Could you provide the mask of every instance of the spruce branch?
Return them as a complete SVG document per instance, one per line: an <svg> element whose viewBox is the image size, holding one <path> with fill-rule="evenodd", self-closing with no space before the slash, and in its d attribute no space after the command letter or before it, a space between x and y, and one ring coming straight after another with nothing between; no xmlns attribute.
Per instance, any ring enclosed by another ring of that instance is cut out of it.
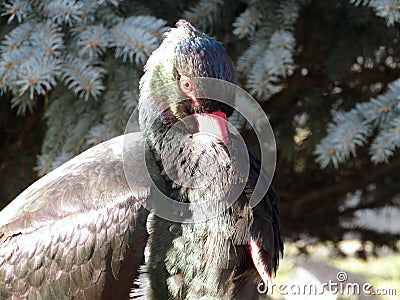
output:
<svg viewBox="0 0 400 300"><path fill-rule="evenodd" d="M110 34L110 45L115 48L115 58L121 58L124 62L129 60L132 64L134 60L136 64L143 65L151 53L158 47L162 33L166 31L165 25L166 21L150 16L139 16L128 18L122 21L112 28Z"/></svg>
<svg viewBox="0 0 400 300"><path fill-rule="evenodd" d="M110 78L108 84L108 89L103 98L103 102L101 104L102 124L109 128L113 128L115 132L122 134L130 115L137 104L138 96L139 75L137 71L131 67L121 65L116 68L114 73L110 74Z"/></svg>
<svg viewBox="0 0 400 300"><path fill-rule="evenodd" d="M95 15L100 7L104 2L104 0L97 1L89 0L80 0L82 6L81 7L82 12L81 12L80 16L85 23L92 22L95 20Z"/></svg>
<svg viewBox="0 0 400 300"><path fill-rule="evenodd" d="M15 87L19 90L18 94L22 95L29 89L29 94L32 99L35 92L40 95L51 89L56 84L56 79L59 75L59 61L53 57L59 55L63 45L62 35L57 29L43 23L27 22L18 26L12 31L6 35L0 48L1 53L0 72L0 81L3 89L9 87Z"/></svg>
<svg viewBox="0 0 400 300"><path fill-rule="evenodd" d="M104 75L107 72L101 67L95 66L88 61L68 54L64 60L63 64L62 73L61 77L67 87L80 97L88 101L89 95L90 95L96 98L106 89L102 82Z"/></svg>
<svg viewBox="0 0 400 300"><path fill-rule="evenodd" d="M386 18L387 23L388 27L394 25L394 23L398 22L400 18L400 1L396 0L382 0L380 1L372 1L370 2L370 6L375 10L376 14L376 15L381 17Z"/></svg>
<svg viewBox="0 0 400 300"><path fill-rule="evenodd" d="M57 83L56 79L61 73L60 61L51 57L41 56L33 56L26 61L19 67L18 72L18 78L15 83L19 86L19 90L20 96L29 90L29 96L32 100L35 92L40 95L44 95L46 92L51 90Z"/></svg>
<svg viewBox="0 0 400 300"><path fill-rule="evenodd" d="M97 12L96 15L99 21L103 24L108 28L112 27L116 25L123 20L123 17L118 13L114 7L107 5L103 4Z"/></svg>
<svg viewBox="0 0 400 300"><path fill-rule="evenodd" d="M38 23L28 21L18 26L5 36L0 46L0 50L4 56L8 56L13 52L19 53L21 56L28 57L33 52L30 48L30 42L29 42L31 35L34 31Z"/></svg>
<svg viewBox="0 0 400 300"><path fill-rule="evenodd" d="M45 153L44 154L38 155L37 158L37 164L34 168L34 169L38 174L39 176L43 176L62 165L73 157L70 153L60 153L54 157L51 156L51 154Z"/></svg>
<svg viewBox="0 0 400 300"><path fill-rule="evenodd" d="M109 34L107 29L101 24L97 25L92 25L88 26L84 29L82 31L77 37L77 45L79 49L79 56L86 56L90 59L95 59L104 53L109 45Z"/></svg>
<svg viewBox="0 0 400 300"><path fill-rule="evenodd" d="M11 108L16 109L16 111L17 115L21 115L24 116L28 110L30 112L28 113L33 113L33 109L35 105L35 100L30 97L29 97L28 93L24 93L26 94L18 95L13 95L13 97L11 100Z"/></svg>
<svg viewBox="0 0 400 300"><path fill-rule="evenodd" d="M137 102L139 98L139 92L138 88L140 75L138 73L136 69L130 68L122 68L117 70L116 75L116 80L120 83L119 88L122 92L121 99L123 108L125 113L130 115L133 110L137 105Z"/></svg>
<svg viewBox="0 0 400 300"><path fill-rule="evenodd" d="M284 78L287 76L288 70L292 70L294 68L293 64L294 62L292 57L292 53L286 49L280 49L282 50L274 51L270 50L265 52L264 60L266 69L269 70L269 74Z"/></svg>
<svg viewBox="0 0 400 300"><path fill-rule="evenodd" d="M184 12L183 17L189 21L201 30L205 32L208 28L212 28L212 26L219 14L220 9L225 2L222 0L200 0L197 4L191 7L191 8Z"/></svg>
<svg viewBox="0 0 400 300"><path fill-rule="evenodd" d="M322 168L326 167L331 161L337 169L339 163L341 163L348 159L350 151L355 157L355 146L365 145L367 137L371 136L374 130L379 130L378 134L374 139L370 147L371 160L375 163L388 162L390 157L394 155L394 150L399 147L400 141L398 138L398 117L400 110L400 102L399 98L400 90L400 78L388 85L388 90L376 98L372 98L367 102L357 104L355 108L347 112L332 123L328 125L328 134L317 146L314 152L317 156L316 160Z"/></svg>
<svg viewBox="0 0 400 300"><path fill-rule="evenodd" d="M74 156L69 153L61 152L63 153L59 153L53 160L51 164L50 170L49 171L53 170L57 168L66 162L70 160L70 159Z"/></svg>
<svg viewBox="0 0 400 300"><path fill-rule="evenodd" d="M297 0L289 0L285 1L281 1L276 10L278 18L281 24L280 28L282 29L289 30L293 30L294 25L297 20L299 16L300 8L299 1Z"/></svg>
<svg viewBox="0 0 400 300"><path fill-rule="evenodd" d="M290 70L294 70L294 61L292 55L294 50L295 40L291 33L280 29L273 34L270 40L269 46L266 50L255 53L248 52L246 55L257 55L258 60L257 61L250 70L247 76L247 86L253 94L260 98L268 98L272 95L281 91L283 87L279 83L279 78L285 78Z"/></svg>
<svg viewBox="0 0 400 300"><path fill-rule="evenodd" d="M400 147L400 116L397 116L392 120L383 126L382 126L380 131L372 143L370 149L371 160L375 163L381 163L383 162L388 163L390 157L394 155L395 149Z"/></svg>
<svg viewBox="0 0 400 300"><path fill-rule="evenodd" d="M400 0L350 0L350 2L357 6L361 5L364 6L368 6L372 8L377 16L385 18L388 26L392 26L400 20Z"/></svg>
<svg viewBox="0 0 400 300"><path fill-rule="evenodd" d="M258 41L251 44L243 53L239 58L237 63L237 67L238 71L242 73L245 77L247 75L254 65L258 62L259 58L266 48L268 48L268 41L262 40L264 41Z"/></svg>
<svg viewBox="0 0 400 300"><path fill-rule="evenodd" d="M400 88L400 80L396 80L396 81L389 85L389 90L385 93L375 98L370 99L370 101L363 103L357 104L356 107L363 115L366 120L373 123L375 127L381 124L385 123L386 120L391 118L396 115L400 112L400 102L399 98Z"/></svg>
<svg viewBox="0 0 400 300"><path fill-rule="evenodd" d="M74 156L85 150L84 146L86 145L86 137L87 133L93 125L97 121L99 116L99 112L87 109L85 104L85 109L82 109L82 114L77 115L76 112L72 115L68 114L67 117L68 122L65 124L70 128L67 130L63 144L61 148L61 153L67 153L71 155L69 156ZM76 106L79 102L77 100L74 106Z"/></svg>
<svg viewBox="0 0 400 300"><path fill-rule="evenodd" d="M34 169L41 176L42 176L53 170L52 165L54 160L60 152L67 132L70 128L66 122L68 112L73 108L73 104L75 100L75 96L66 90L61 88L56 88L54 92L55 96L49 106L44 115L48 129L42 144L41 151L42 154L37 157L37 163Z"/></svg>
<svg viewBox="0 0 400 300"><path fill-rule="evenodd" d="M295 39L292 32L284 30L278 30L272 35L270 41L270 45L271 49L280 49L290 51L288 52L293 53L296 43Z"/></svg>
<svg viewBox="0 0 400 300"><path fill-rule="evenodd" d="M277 76L272 74L271 70L267 67L271 65L267 60L262 63L256 63L250 71L247 77L247 81L246 85L252 94L259 98L263 97L267 99L271 96L281 91L283 87L279 84L280 80ZM273 57L274 55L271 51L267 50L261 57L265 60L265 57Z"/></svg>
<svg viewBox="0 0 400 300"><path fill-rule="evenodd" d="M81 21L84 13L83 5L82 1L68 0L54 0L43 4L43 11L44 15L52 21L53 23L60 25L66 24L72 27L73 23Z"/></svg>
<svg viewBox="0 0 400 300"><path fill-rule="evenodd" d="M234 34L240 38L243 38L250 35L254 33L257 26L261 24L261 20L262 16L258 7L252 6L250 7L249 7L242 13L238 16L233 24L234 29L233 34Z"/></svg>
<svg viewBox="0 0 400 300"><path fill-rule="evenodd" d="M55 26L50 25L47 23L39 23L36 27L30 38L30 43L32 47L34 52L39 55L48 57L51 56L60 57L61 53L64 48L63 35L60 28Z"/></svg>
<svg viewBox="0 0 400 300"><path fill-rule="evenodd" d="M38 155L36 159L36 166L33 168L35 172L37 172L39 176L43 176L52 170L51 165L51 164L53 160L51 157L52 156L48 153L43 153L39 155Z"/></svg>
<svg viewBox="0 0 400 300"><path fill-rule="evenodd" d="M94 100L82 102L73 94L60 85L51 93L55 96L49 106L45 114L45 118L47 122L48 128L42 147L42 155L38 156L36 170L41 174L45 174L49 172L60 163L64 162L63 158L68 159L76 155L80 152L86 149L86 136L91 127L99 121L100 117L100 112L94 108Z"/></svg>
<svg viewBox="0 0 400 300"><path fill-rule="evenodd" d="M6 55L2 54L1 56L0 69L0 87L1 91L5 91L6 90L10 87L14 85L17 78L17 70L18 66L22 63L20 59L21 58L19 54L15 53L11 53L10 55Z"/></svg>
<svg viewBox="0 0 400 300"><path fill-rule="evenodd" d="M316 161L324 169L331 161L336 169L340 165L338 164L345 161L352 155L356 158L356 147L365 145L367 139L372 133L372 129L368 122L365 121L362 114L356 109L353 109L345 113L336 117L333 123L328 124L327 136L321 140L314 150L314 154L317 156Z"/></svg>
<svg viewBox="0 0 400 300"><path fill-rule="evenodd" d="M246 79L246 86L252 93L261 99L267 99L274 94L280 92L283 87L279 82L281 78L285 78L294 68L294 64L293 55L295 47L295 40L292 32L299 13L299 1L295 0L286 0L278 2L250 2L249 6L244 13L237 18L234 24L235 28L234 33L241 38L247 35L250 42L250 47L238 58L238 70ZM254 13L257 11L261 17L256 18Z"/></svg>
<svg viewBox="0 0 400 300"><path fill-rule="evenodd" d="M15 0L13 1L6 1L3 5L3 13L1 13L1 16L4 16L9 15L8 22L9 24L15 17L17 21L19 23L21 23L32 11L32 7L31 9L30 1L26 0Z"/></svg>
<svg viewBox="0 0 400 300"><path fill-rule="evenodd" d="M104 141L106 141L112 138L120 133L113 129L101 123L97 124L91 128L88 132L85 137L85 142L84 147L87 148L91 147L100 143Z"/></svg>

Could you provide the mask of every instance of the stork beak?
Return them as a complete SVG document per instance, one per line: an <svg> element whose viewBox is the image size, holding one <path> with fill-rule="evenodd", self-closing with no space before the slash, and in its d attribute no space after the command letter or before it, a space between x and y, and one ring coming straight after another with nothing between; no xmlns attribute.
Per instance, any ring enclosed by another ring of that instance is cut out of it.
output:
<svg viewBox="0 0 400 300"><path fill-rule="evenodd" d="M225 113L220 111L210 113L196 113L193 115L196 121L197 125L198 133L204 133L215 137L222 141L226 146L228 141L228 131L226 117Z"/></svg>

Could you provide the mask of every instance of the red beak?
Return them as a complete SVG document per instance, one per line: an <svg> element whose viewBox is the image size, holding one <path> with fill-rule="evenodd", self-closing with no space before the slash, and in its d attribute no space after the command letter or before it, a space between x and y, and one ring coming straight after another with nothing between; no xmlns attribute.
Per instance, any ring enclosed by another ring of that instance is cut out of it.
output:
<svg viewBox="0 0 400 300"><path fill-rule="evenodd" d="M219 139L226 145L228 141L228 132L226 118L226 114L220 111L211 113L203 113L197 114L197 113L193 115L197 123L197 128L199 133L206 133L214 136Z"/></svg>

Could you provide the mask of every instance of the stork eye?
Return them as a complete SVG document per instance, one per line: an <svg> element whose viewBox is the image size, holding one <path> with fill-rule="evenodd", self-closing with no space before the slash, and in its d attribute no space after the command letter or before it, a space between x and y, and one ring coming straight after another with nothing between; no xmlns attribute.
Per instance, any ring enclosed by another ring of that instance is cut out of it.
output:
<svg viewBox="0 0 400 300"><path fill-rule="evenodd" d="M181 75L179 79L179 84L182 91L183 92L186 94L191 93L193 93L194 89L193 83L187 76Z"/></svg>

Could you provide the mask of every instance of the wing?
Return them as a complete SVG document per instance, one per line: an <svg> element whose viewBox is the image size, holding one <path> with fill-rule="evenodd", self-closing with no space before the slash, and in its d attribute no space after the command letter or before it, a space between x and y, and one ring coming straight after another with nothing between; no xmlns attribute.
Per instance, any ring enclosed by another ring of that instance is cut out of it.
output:
<svg viewBox="0 0 400 300"><path fill-rule="evenodd" d="M271 274L275 272L278 267L280 254L283 254L284 242L280 226L279 214L277 205L279 200L278 196L274 188L269 185L270 181L268 175L262 167L258 158L249 150L249 157L250 165L249 176L245 192L248 204L257 181L260 180L262 186L269 186L268 191L257 205L251 209L252 221L250 228L250 234L249 245L245 248L237 245L237 250L241 252L242 258L238 270L239 275L235 279L235 284L234 299L258 299L262 296L258 291L258 284L262 282L271 284ZM260 291L267 291L265 286L260 286Z"/></svg>
<svg viewBox="0 0 400 300"><path fill-rule="evenodd" d="M140 134L131 134L127 144L125 136L118 137L90 149L81 154L39 180L27 189L0 213L0 299L7 299L119 299L128 298L130 288L137 273L138 267L143 260L143 252L147 238L145 225L148 213L141 204L150 196L150 178L143 173L143 167L137 158L145 151L144 140ZM129 186L124 173L126 166L131 171Z"/></svg>
<svg viewBox="0 0 400 300"><path fill-rule="evenodd" d="M268 191L261 201L253 209L253 215L254 219L251 231L252 238L258 243L260 244L262 252L265 257L269 273L271 274L276 271L279 263L279 255L283 253L284 243L283 236L281 232L278 208L279 197L272 185L269 185L270 181L268 175L262 167L259 159L249 150L250 168L249 183L251 187L255 187L257 180L261 180L262 186L269 186Z"/></svg>

